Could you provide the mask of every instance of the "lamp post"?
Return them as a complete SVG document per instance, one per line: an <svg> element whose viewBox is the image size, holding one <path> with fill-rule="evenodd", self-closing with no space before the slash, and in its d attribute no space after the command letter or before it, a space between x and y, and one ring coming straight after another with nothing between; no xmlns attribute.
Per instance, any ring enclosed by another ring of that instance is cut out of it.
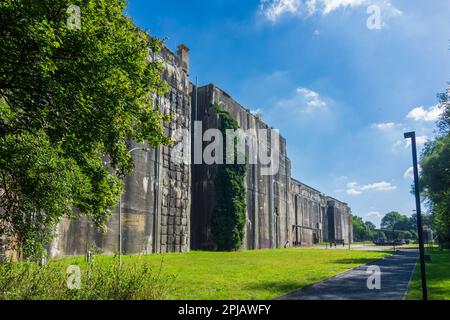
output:
<svg viewBox="0 0 450 320"><path fill-rule="evenodd" d="M118 224L118 234L119 260L119 264L121 267L122 263L122 218L121 220L122 212L122 195L120 195L119 204ZM148 148L137 147L132 149L127 152L130 154L137 150L148 152L151 150Z"/></svg>
<svg viewBox="0 0 450 320"><path fill-rule="evenodd" d="M427 291L426 275L425 266L425 258L423 238L423 231L421 211L420 191L419 184L419 178L417 156L416 137L415 132L408 132L404 134L404 139L411 139L414 176L414 183L416 206L417 219L418 237L419 242L420 262L421 273L422 287L422 295L424 301L428 300Z"/></svg>

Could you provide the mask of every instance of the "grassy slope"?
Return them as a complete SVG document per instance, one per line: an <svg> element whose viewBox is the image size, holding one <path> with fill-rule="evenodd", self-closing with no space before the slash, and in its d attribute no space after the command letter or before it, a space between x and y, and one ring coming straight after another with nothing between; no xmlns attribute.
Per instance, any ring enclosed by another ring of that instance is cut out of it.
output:
<svg viewBox="0 0 450 320"><path fill-rule="evenodd" d="M277 249L275 250L247 251L223 253L211 252L191 252L182 254L151 255L136 257L128 256L124 258L124 264L146 262L154 266L155 271L162 265L162 275L176 275L176 280L172 284L172 288L167 299L271 299L290 291L368 262L384 257L388 253L381 252L311 249ZM97 261L107 262L111 257L99 256ZM73 258L63 261L66 263L75 261L80 262L82 258Z"/></svg>
<svg viewBox="0 0 450 320"><path fill-rule="evenodd" d="M426 270L429 299L438 300L450 300L450 250L445 251L429 250L427 253L431 255L431 263L426 263ZM407 299L411 300L416 299L422 299L420 269L418 264L408 291Z"/></svg>

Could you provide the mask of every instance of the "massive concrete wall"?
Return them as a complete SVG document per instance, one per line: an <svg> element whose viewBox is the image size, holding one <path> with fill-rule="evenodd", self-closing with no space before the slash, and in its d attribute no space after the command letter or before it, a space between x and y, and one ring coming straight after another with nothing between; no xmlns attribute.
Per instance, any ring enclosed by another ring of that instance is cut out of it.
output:
<svg viewBox="0 0 450 320"><path fill-rule="evenodd" d="M291 177L291 164L286 151L286 141L282 136L276 135L266 123L243 107L224 91L212 84L195 88L189 81L189 49L180 45L178 53L174 54L165 47L158 58L167 61L164 76L171 90L160 102L162 113L174 115L172 122L165 125L166 134L172 137L178 129L190 129L193 135L195 128L200 130L200 137L206 130L218 127L218 117L212 105L216 102L237 121L241 129L254 134L254 144L268 146L270 153L271 138L275 137L280 147L276 152L279 167L273 175L265 175L261 164L248 164L246 179L247 201L245 237L242 249L256 249L306 245L327 241L343 240L347 243L352 240L351 211L346 204L331 198ZM164 146L147 152L140 150L134 152L135 171L126 181L126 191L122 199L122 245L124 253L149 253L182 252L192 249L215 249L214 238L211 232L211 220L215 205L215 165L179 163L173 157L190 159L196 147L204 148L206 143L192 141L191 148L185 148L173 154L173 147ZM85 254L88 247L94 245L104 253L118 252L119 211L117 207L108 221L106 234L98 231L88 217L73 221L64 220L59 224L55 241L49 247L50 257ZM186 133L183 138L189 141L193 137ZM200 121L201 126L194 127L194 120ZM146 146L133 144L129 148Z"/></svg>
<svg viewBox="0 0 450 320"><path fill-rule="evenodd" d="M131 254L144 253L181 252L189 250L190 245L189 241L191 197L191 172L190 165L174 160L172 156L183 157L180 153L172 154L172 147L162 146L149 152L137 150L132 153L135 164L135 172L125 180L125 193L122 198L122 244L123 252ZM189 50L184 46L180 46L176 56L165 47L158 57L152 55L152 59L160 59L165 61L166 66L163 78L169 83L170 91L159 102L162 113L174 115L173 119L169 124L165 124L165 133L172 137L177 129L189 129L191 125L191 94L192 87L189 81ZM49 248L50 257L57 257L69 255L84 255L88 246L94 245L103 252L108 253L118 252L119 211L116 207L107 223L106 234L96 229L88 217L73 221L64 220L60 223L57 230L58 236ZM133 143L129 149L146 145L137 145ZM189 153L190 158L190 149L180 151Z"/></svg>
<svg viewBox="0 0 450 320"><path fill-rule="evenodd" d="M293 246L318 244L324 240L324 220L326 220L327 202L326 196L319 191L309 186L294 179L291 179L291 194L290 209L292 225L292 240L291 242Z"/></svg>
<svg viewBox="0 0 450 320"><path fill-rule="evenodd" d="M262 175L262 165L256 164L248 164L246 180L247 200L247 219L243 249L255 249L281 247L286 245L290 238L290 219L288 203L290 186L290 162L286 155L286 140L278 135L279 149L278 155L279 169L275 175ZM265 129L268 136L272 134L268 125L244 108L224 91L214 85L210 84L193 91L193 119L202 122L202 134L209 129L218 127L218 117L213 107L214 102L218 104L236 120L242 130L254 129L257 143L267 144L271 137L261 135L260 129ZM213 235L211 233L211 219L215 204L215 187L214 183L215 171L215 166L195 164L193 168L193 196L191 241L193 249L214 249ZM206 143L198 143L204 147Z"/></svg>
<svg viewBox="0 0 450 320"><path fill-rule="evenodd" d="M325 241L343 240L347 242L352 239L351 231L351 210L346 204L326 196L319 191L296 180L291 178L291 165L286 152L286 140L279 135L279 151L278 155L279 169L274 175L262 175L262 164L248 164L246 180L247 204L245 238L242 249L251 249L270 248L316 244ZM193 119L201 122L197 128L202 134L212 128L218 128L218 117L212 105L216 102L237 121L241 129L247 132L252 129L255 136L256 144L267 144L267 137L260 134L259 129L270 129L270 127L242 106L217 86L212 84L193 89ZM193 249L215 249L214 236L211 232L211 221L216 203L215 186L216 166L207 164L193 164L193 189L191 243ZM205 146L211 142L194 141L204 150Z"/></svg>
<svg viewBox="0 0 450 320"><path fill-rule="evenodd" d="M342 240L346 243L353 242L353 232L351 214L351 210L347 204L333 198L327 196L327 205L326 226L325 230L329 231L324 233L324 240L332 242Z"/></svg>

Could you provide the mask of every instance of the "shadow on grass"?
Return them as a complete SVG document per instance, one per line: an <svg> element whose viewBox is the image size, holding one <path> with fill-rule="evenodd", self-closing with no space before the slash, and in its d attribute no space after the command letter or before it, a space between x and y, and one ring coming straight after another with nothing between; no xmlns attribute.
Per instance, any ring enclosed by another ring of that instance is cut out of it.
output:
<svg viewBox="0 0 450 320"><path fill-rule="evenodd" d="M299 289L307 284L292 280L288 280L284 281L278 282L269 281L258 283L253 284L246 286L245 285L245 289L252 290L261 290L274 292L274 296L279 296L285 293L295 290ZM282 292L281 294L279 293Z"/></svg>

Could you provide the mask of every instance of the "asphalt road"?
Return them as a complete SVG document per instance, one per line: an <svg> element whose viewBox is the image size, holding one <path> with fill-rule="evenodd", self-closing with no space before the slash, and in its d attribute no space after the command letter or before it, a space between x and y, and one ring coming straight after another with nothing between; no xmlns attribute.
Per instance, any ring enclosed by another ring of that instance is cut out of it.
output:
<svg viewBox="0 0 450 320"><path fill-rule="evenodd" d="M411 277L415 266L418 261L418 250L401 250L395 255L356 268L346 272L311 285L277 298L280 300L403 300L406 294ZM372 285L375 284L373 273L368 274L367 271L370 266L378 266L380 271L380 289L369 289L367 283L370 276L372 281L369 281Z"/></svg>

